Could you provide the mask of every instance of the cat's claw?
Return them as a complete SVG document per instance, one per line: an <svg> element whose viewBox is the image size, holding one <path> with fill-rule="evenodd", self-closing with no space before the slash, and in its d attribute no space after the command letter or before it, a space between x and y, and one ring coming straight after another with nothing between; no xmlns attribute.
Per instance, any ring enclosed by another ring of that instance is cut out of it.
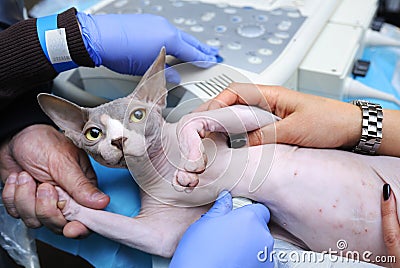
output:
<svg viewBox="0 0 400 268"><path fill-rule="evenodd" d="M66 219L70 221L75 220L75 217L78 213L80 209L80 205L77 204L64 190L57 186L54 188L56 188L58 195L58 200L57 205L65 217Z"/></svg>
<svg viewBox="0 0 400 268"><path fill-rule="evenodd" d="M176 191L180 192L184 191L188 193L192 192L194 188L198 185L199 181L198 175L195 173L191 173L184 171L180 170L176 170L173 181L172 180L172 185Z"/></svg>

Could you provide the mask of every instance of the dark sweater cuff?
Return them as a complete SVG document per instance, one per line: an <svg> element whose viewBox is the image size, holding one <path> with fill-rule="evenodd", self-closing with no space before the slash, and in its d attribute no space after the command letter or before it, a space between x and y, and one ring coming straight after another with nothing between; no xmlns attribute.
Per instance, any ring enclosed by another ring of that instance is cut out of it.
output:
<svg viewBox="0 0 400 268"><path fill-rule="evenodd" d="M84 44L76 15L76 8L71 8L66 11L58 15L57 20L58 28L65 28L69 52L72 59L75 63L81 66L95 67L94 63L86 49Z"/></svg>

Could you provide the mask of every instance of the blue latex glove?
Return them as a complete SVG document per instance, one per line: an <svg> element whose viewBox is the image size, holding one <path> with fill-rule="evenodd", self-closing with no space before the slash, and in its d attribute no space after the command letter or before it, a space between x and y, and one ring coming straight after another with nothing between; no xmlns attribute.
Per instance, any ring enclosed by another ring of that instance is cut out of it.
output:
<svg viewBox="0 0 400 268"><path fill-rule="evenodd" d="M209 67L216 63L217 49L201 43L194 37L179 30L162 17L149 14L121 14L89 15L78 12L77 17L80 23L85 44L88 51L96 66L104 65L110 69L123 74L139 75L143 75L156 58L163 46L166 48L166 53L187 62L196 61L202 61L193 64L200 67Z"/></svg>
<svg viewBox="0 0 400 268"><path fill-rule="evenodd" d="M270 218L269 210L264 206L260 204L249 205L236 209L232 211L232 196L226 191L220 194L219 198L215 203L213 207L196 222L190 226L183 236L177 248L170 264L170 268L182 268L189 267L193 268L236 267L244 267L248 268L257 267L274 267L273 260L266 258L273 249L273 238L270 233L267 224Z"/></svg>

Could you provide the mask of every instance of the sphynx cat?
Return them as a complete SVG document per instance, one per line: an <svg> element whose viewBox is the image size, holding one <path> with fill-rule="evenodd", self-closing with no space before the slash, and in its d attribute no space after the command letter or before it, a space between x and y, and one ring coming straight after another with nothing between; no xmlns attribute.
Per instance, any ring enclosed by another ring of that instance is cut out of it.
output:
<svg viewBox="0 0 400 268"><path fill-rule="evenodd" d="M133 218L99 210L95 210L79 205L62 190L58 188L59 206L67 220L78 220L97 233L126 245L160 256L171 257L181 237L190 224L206 212L222 190L229 190L233 196L245 197L265 205L271 210L272 234L307 249L320 252L330 249L337 250L337 242L342 239L346 240L348 246L345 250L362 252L369 251L375 256L386 254L382 233L380 205L382 185L389 182L395 195L399 193L400 169L400 159L392 157L359 155L347 151L328 149L310 149L280 144L274 144L234 149L228 147L226 133L244 133L274 122L276 118L268 112L253 107L237 106L186 115L177 123L166 123L161 113L166 104L166 88L164 72L165 60L164 48L156 60L146 73L133 93L129 95L94 108L83 108L53 95L41 94L37 97L41 107L75 144L84 150L102 164L112 167L128 167L141 189L142 208L139 215ZM205 138L206 131L212 133Z"/></svg>

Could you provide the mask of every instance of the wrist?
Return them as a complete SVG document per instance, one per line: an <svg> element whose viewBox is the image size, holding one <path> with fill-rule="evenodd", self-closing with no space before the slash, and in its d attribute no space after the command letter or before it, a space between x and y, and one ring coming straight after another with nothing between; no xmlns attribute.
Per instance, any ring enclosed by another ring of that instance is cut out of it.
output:
<svg viewBox="0 0 400 268"><path fill-rule="evenodd" d="M353 152L361 154L373 155L377 154L377 152L381 144L382 136L383 111L381 105L362 100L356 100L351 102L360 109L361 113L361 123L359 123L361 126L361 136L355 147L353 147Z"/></svg>
<svg viewBox="0 0 400 268"><path fill-rule="evenodd" d="M86 66L93 66L93 62L90 58L85 48L79 26L75 15L76 11L75 9L70 9L60 14L38 18L36 21L38 39L44 54L55 70L58 73L78 67L79 65Z"/></svg>
<svg viewBox="0 0 400 268"><path fill-rule="evenodd" d="M360 139L361 137L362 126L361 121L361 115L359 107L355 105L350 104L346 103L347 109L345 110L344 123L345 121L344 128L345 130L346 128L346 136L344 136L343 146L342 147L350 149L355 147Z"/></svg>
<svg viewBox="0 0 400 268"><path fill-rule="evenodd" d="M102 65L102 61L97 44L99 43L99 34L98 34L96 22L93 16L81 12L77 12L76 17L78 22L79 28L82 38L84 45L89 56L93 61L95 66L99 66Z"/></svg>
<svg viewBox="0 0 400 268"><path fill-rule="evenodd" d="M58 28L66 28L66 33L69 51L74 62L75 62L80 66L94 67L94 63L88 52L84 43L84 39L81 33L80 25L79 25L77 17L77 12L75 8L71 8L64 12L59 14L57 18Z"/></svg>

